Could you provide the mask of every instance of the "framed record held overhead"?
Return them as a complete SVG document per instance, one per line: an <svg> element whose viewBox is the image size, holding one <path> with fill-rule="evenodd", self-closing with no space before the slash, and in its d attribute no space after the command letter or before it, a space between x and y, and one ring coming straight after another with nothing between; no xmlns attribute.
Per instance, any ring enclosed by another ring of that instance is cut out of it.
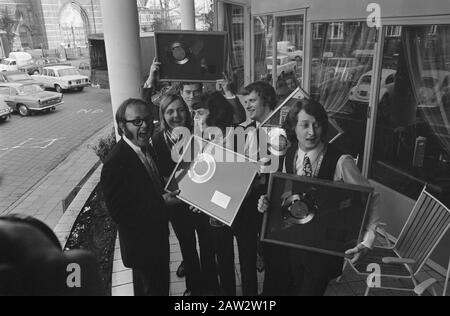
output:
<svg viewBox="0 0 450 316"><path fill-rule="evenodd" d="M368 211L374 190L372 188L297 176L282 174L272 174L269 185L270 210L265 215L261 236L261 240L268 243L341 257L345 257L345 252L362 242L364 229L368 220Z"/></svg>
<svg viewBox="0 0 450 316"><path fill-rule="evenodd" d="M223 74L226 70L225 66L226 36L227 32L207 32L185 31L163 31L159 32L155 32L155 37L156 57L161 64L159 76L160 81L178 81L201 82L214 82L223 79Z"/></svg>

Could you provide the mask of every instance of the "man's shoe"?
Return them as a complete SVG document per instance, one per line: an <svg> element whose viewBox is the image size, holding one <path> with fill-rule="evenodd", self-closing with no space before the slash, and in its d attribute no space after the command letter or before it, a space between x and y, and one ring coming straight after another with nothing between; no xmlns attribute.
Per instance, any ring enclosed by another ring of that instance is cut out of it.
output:
<svg viewBox="0 0 450 316"><path fill-rule="evenodd" d="M185 276L185 271L184 262L182 262L178 268L176 274L178 278L184 278Z"/></svg>

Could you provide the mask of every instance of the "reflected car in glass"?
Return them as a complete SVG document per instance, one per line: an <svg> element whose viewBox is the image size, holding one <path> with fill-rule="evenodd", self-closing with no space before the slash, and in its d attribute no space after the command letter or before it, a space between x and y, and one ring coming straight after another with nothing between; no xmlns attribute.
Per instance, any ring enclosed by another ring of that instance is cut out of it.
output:
<svg viewBox="0 0 450 316"><path fill-rule="evenodd" d="M278 55L277 58L277 77L284 75L291 74L295 74L297 68L297 64L295 61L291 61L289 57L284 55ZM266 59L267 67L268 71L272 72L273 66L273 57L269 57L267 58Z"/></svg>
<svg viewBox="0 0 450 316"><path fill-rule="evenodd" d="M5 101L12 111L16 111L22 116L28 116L35 112L47 112L55 110L57 106L64 104L63 99L63 95L59 93L45 91L39 84L2 83L4 84L0 84L0 97L4 98Z"/></svg>
<svg viewBox="0 0 450 316"><path fill-rule="evenodd" d="M332 75L342 81L357 81L364 70L365 66L360 64L357 58L330 58L325 60L324 65L325 63L326 73L332 73Z"/></svg>
<svg viewBox="0 0 450 316"><path fill-rule="evenodd" d="M438 108L441 104L445 107L450 107L450 71L442 70L427 70L422 73L422 81L423 86L419 90L419 103L418 108Z"/></svg>
<svg viewBox="0 0 450 316"><path fill-rule="evenodd" d="M364 74L359 80L356 86L350 91L349 98L350 101L365 103L369 103L370 99L370 93L373 75L373 70ZM382 103L390 104L394 94L395 88L396 71L391 69L383 69L381 79L381 87L380 91L379 102Z"/></svg>

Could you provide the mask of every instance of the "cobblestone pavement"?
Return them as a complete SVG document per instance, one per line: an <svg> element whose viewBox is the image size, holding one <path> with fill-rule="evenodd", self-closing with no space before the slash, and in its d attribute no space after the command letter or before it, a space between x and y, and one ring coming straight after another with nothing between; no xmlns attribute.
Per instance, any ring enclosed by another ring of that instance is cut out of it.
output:
<svg viewBox="0 0 450 316"><path fill-rule="evenodd" d="M15 113L9 121L0 124L0 215L31 189L50 172L54 169L78 147L90 137L113 121L109 91L87 88L83 93L68 92L64 94L65 104L61 106L54 112L43 114L39 114L29 117L21 117Z"/></svg>

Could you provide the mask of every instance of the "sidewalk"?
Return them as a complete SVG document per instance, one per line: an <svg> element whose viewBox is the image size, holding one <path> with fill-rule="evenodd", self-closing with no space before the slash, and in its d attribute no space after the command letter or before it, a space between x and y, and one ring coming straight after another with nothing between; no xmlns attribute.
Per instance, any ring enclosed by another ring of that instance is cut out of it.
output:
<svg viewBox="0 0 450 316"><path fill-rule="evenodd" d="M8 208L3 215L12 214L20 214L34 217L42 221L53 229L57 225L64 213L83 185L90 177L99 165L99 160L95 153L87 146L96 142L99 137L108 135L112 129L112 122L89 139L76 150L69 155L58 167L53 170L15 203Z"/></svg>

